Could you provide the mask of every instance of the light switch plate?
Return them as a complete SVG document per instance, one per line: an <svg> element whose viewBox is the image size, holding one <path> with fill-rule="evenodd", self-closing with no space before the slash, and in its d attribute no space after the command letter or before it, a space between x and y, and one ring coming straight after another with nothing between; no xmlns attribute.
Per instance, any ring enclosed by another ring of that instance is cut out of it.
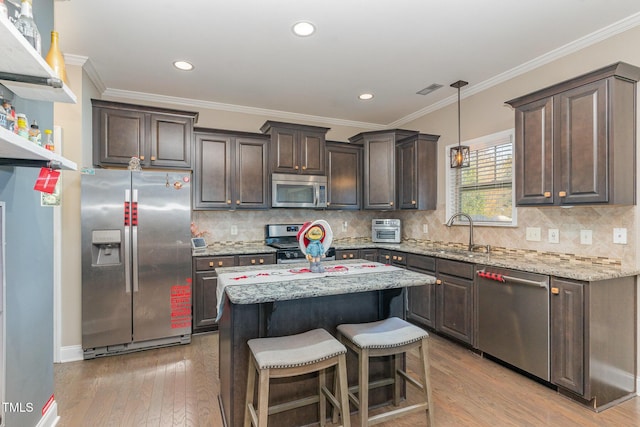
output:
<svg viewBox="0 0 640 427"><path fill-rule="evenodd" d="M232 225L231 228L230 233L231 231L231 235L236 235L238 234L238 230L237 225Z"/></svg>
<svg viewBox="0 0 640 427"><path fill-rule="evenodd" d="M555 243L555 244L559 243L559 230L557 229L549 229L548 232L548 242L551 243Z"/></svg>
<svg viewBox="0 0 640 427"><path fill-rule="evenodd" d="M423 234L428 234L428 224L424 223L423 226Z"/></svg>
<svg viewBox="0 0 640 427"><path fill-rule="evenodd" d="M627 229L625 228L614 228L613 231L613 243L620 244L627 244Z"/></svg>
<svg viewBox="0 0 640 427"><path fill-rule="evenodd" d="M591 245L592 243L592 230L580 230L580 243L584 245Z"/></svg>
<svg viewBox="0 0 640 427"><path fill-rule="evenodd" d="M539 227L527 227L526 230L526 240L531 241L541 241L541 231Z"/></svg>

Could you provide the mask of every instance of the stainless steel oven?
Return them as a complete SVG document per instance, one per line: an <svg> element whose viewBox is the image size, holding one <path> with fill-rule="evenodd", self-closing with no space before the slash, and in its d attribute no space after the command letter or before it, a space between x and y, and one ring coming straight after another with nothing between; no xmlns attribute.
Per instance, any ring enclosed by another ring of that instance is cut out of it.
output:
<svg viewBox="0 0 640 427"><path fill-rule="evenodd" d="M297 234L303 224L269 224L265 226L265 243L269 246L277 248L276 255L276 264L283 264L307 261L305 256L300 249L297 238ZM324 261L335 260L335 248L331 247L326 251Z"/></svg>
<svg viewBox="0 0 640 427"><path fill-rule="evenodd" d="M401 219L372 219L372 242L381 243L400 243L401 239Z"/></svg>

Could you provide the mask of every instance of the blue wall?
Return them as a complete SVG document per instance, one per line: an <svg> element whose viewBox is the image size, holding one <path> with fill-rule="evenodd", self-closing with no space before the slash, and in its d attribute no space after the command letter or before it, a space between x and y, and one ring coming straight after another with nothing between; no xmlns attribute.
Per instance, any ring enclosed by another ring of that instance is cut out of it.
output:
<svg viewBox="0 0 640 427"><path fill-rule="evenodd" d="M50 207L40 207L40 193L32 189L40 168L1 166L0 171L0 200L6 203L5 228L5 242L6 310L5 314L6 334L6 389L3 401L21 405L23 412L5 412L5 425L10 426L36 426L42 417L42 409L54 392L53 377L53 213ZM14 98L13 103L19 111L25 111L30 121L35 118L41 129L52 128L53 120L53 104L49 102L37 102ZM43 55L47 54L50 44L50 32L53 27L53 0L34 0L34 17L42 35ZM6 97L11 94L3 90Z"/></svg>

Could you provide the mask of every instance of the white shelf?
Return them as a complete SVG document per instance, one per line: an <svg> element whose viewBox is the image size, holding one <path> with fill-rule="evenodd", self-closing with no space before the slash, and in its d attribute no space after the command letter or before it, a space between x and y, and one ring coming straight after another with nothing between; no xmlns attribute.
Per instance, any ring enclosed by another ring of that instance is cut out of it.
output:
<svg viewBox="0 0 640 427"><path fill-rule="evenodd" d="M77 164L55 153L37 145L34 143L3 128L0 128L0 159L13 159L17 160L16 164L19 165L19 161L28 161L55 162L59 164L61 169L72 170L77 170Z"/></svg>
<svg viewBox="0 0 640 427"><path fill-rule="evenodd" d="M0 68L2 72L28 76L57 78L54 72L41 55L33 48L8 19L0 16L0 56L3 60ZM4 86L22 98L44 101L72 103L77 103L76 96L65 83L62 88L57 88L41 85L22 83L5 80L0 80Z"/></svg>

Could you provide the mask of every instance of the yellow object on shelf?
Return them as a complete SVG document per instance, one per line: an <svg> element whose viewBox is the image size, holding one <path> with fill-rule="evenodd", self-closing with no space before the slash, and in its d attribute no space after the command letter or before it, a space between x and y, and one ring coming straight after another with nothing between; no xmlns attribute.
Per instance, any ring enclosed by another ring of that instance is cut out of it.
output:
<svg viewBox="0 0 640 427"><path fill-rule="evenodd" d="M51 46L49 51L46 56L45 60L53 70L56 75L66 84L68 85L68 81L66 73L66 69L63 55L59 48L59 34L55 31L51 31Z"/></svg>

